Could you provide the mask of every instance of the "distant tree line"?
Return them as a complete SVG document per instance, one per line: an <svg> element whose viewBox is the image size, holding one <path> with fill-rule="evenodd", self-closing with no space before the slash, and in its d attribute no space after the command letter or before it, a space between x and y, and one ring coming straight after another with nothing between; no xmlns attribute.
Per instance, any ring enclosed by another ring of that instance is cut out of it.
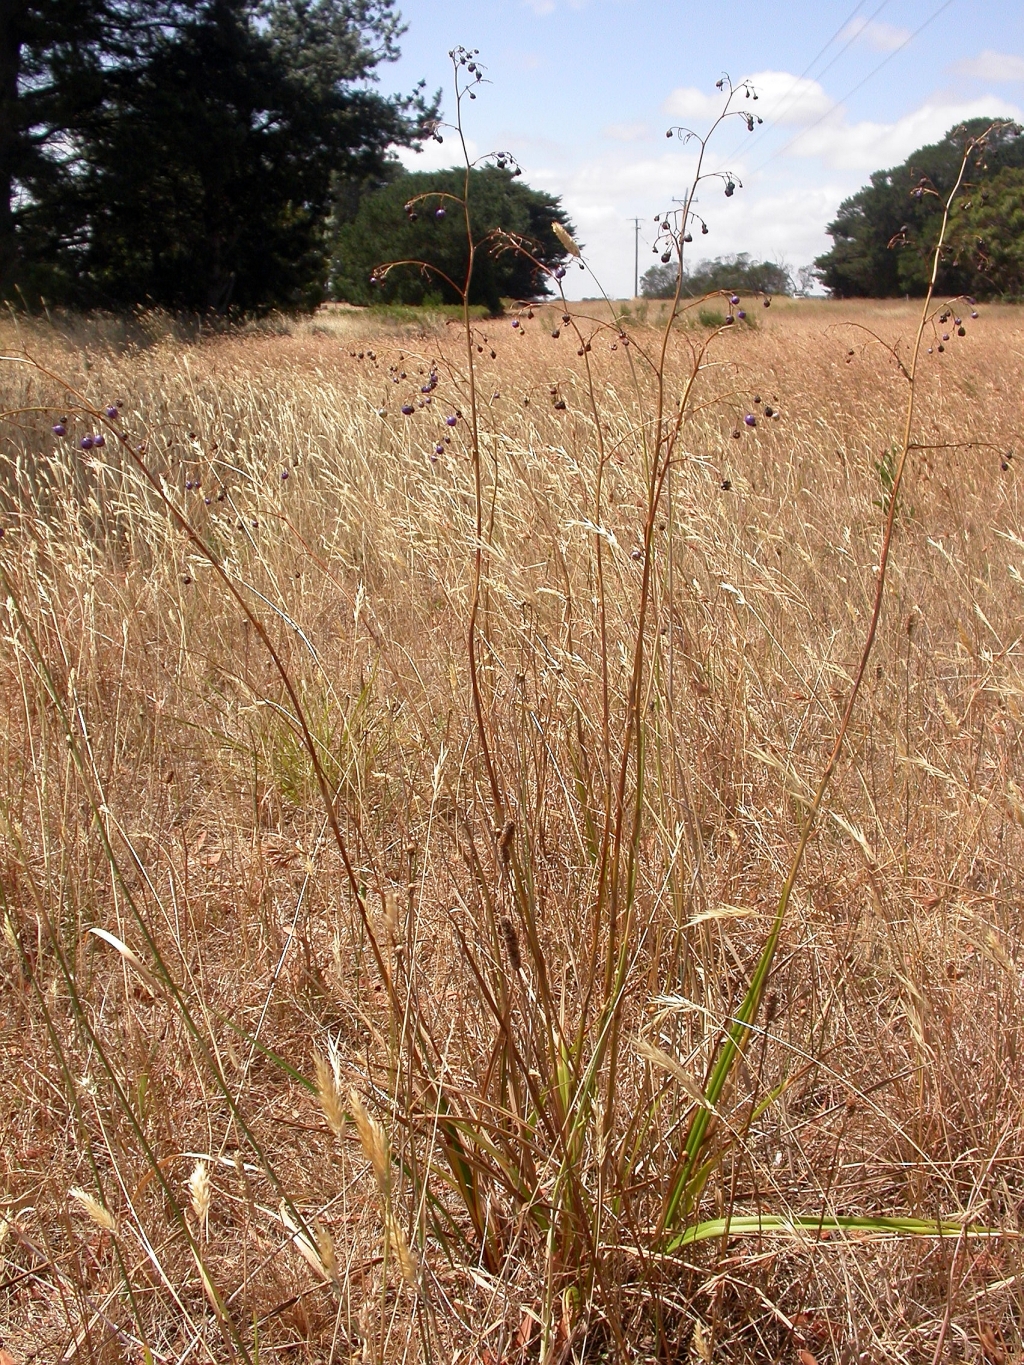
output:
<svg viewBox="0 0 1024 1365"><path fill-rule="evenodd" d="M0 4L0 299L117 309L140 304L192 310L255 310L312 303L324 294L330 253L329 224L340 184L383 185L392 173L389 148L414 145L429 133L436 110L419 87L406 97L384 97L372 87L378 66L397 57L401 25L390 0L3 0Z"/></svg>
<svg viewBox="0 0 1024 1365"><path fill-rule="evenodd" d="M869 184L843 203L828 230L835 245L816 261L822 283L835 297L921 295L926 291L945 201L954 185L969 138L980 136L995 120L975 119L949 131L940 142L918 149L901 166L872 174ZM955 201L937 283L941 294L1024 298L1024 138L1016 125L997 127L982 150L972 156L961 195Z"/></svg>
<svg viewBox="0 0 1024 1365"><path fill-rule="evenodd" d="M465 171L457 169L437 172L401 173L396 167L395 178L384 187L354 197L346 190L339 195L336 211L330 281L332 296L356 303L457 303L468 272L468 247L465 218L460 202L466 190ZM557 220L571 235L575 232L557 198L524 185L512 166L491 165L470 171L469 199L476 251L469 300L497 311L503 298L529 299L550 292L550 275L568 256L551 229ZM376 267L389 262L405 262L371 284Z"/></svg>
<svg viewBox="0 0 1024 1365"><path fill-rule="evenodd" d="M698 262L693 268L684 267L681 293L682 297L698 297L720 290L777 295L794 293L794 283L789 271L785 266L769 261L754 262L746 252ZM679 277L678 262L671 262L653 266L642 275L641 293L645 298L674 298Z"/></svg>

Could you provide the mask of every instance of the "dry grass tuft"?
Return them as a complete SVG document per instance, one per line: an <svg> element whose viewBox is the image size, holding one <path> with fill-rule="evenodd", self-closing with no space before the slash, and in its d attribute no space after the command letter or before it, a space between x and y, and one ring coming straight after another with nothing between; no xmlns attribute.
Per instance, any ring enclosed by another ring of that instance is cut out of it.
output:
<svg viewBox="0 0 1024 1365"><path fill-rule="evenodd" d="M485 547L479 605L481 707L503 817L497 820L466 668L476 497L468 427L464 344L443 322L377 331L369 316L263 334L125 339L103 325L4 324L4 352L39 362L3 364L0 812L4 1075L0 1345L15 1361L451 1359L498 1362L634 1357L655 1360L1013 1361L1024 1352L1022 928L1024 659L1020 644L1024 522L1016 455L1024 387L1024 319L995 306L925 365L878 639L845 750L784 925L758 1026L711 1118L711 1162L681 1229L721 1219L719 1235L669 1248L665 1202L721 1036L749 986L814 784L831 746L870 613L904 383L883 346L913 333L914 307L776 302L720 339L700 373L652 540L642 748L624 773L639 829L613 955L599 916L602 832L626 720L644 550L652 381L636 357L658 334L637 322L629 345L581 311L585 355L553 309L475 326ZM685 323L674 331L665 380L676 402L706 329ZM952 1236L899 1238L864 1226L883 1217L951 1224ZM614 1058L599 1039L608 970L622 1026ZM100 425L63 385L101 412L116 403L102 449L77 444ZM241 602L261 624L295 691L291 697ZM223 570L222 578L169 508L179 508ZM432 403L401 416L435 368ZM325 819L323 775L350 869ZM123 429L155 484L114 438Z"/></svg>

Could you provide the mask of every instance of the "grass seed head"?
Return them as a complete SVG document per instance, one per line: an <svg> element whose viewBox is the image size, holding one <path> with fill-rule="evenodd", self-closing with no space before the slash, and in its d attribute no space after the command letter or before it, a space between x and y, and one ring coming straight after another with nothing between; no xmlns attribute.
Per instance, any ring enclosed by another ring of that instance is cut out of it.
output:
<svg viewBox="0 0 1024 1365"><path fill-rule="evenodd" d="M193 1211L201 1228L206 1228L210 1207L212 1189L206 1162L198 1159L188 1180L189 1196Z"/></svg>
<svg viewBox="0 0 1024 1365"><path fill-rule="evenodd" d="M382 1127L368 1112L358 1092L353 1087L350 1091L350 1107L364 1155L371 1164L380 1191L386 1197L389 1191L390 1158L389 1147Z"/></svg>
<svg viewBox="0 0 1024 1365"><path fill-rule="evenodd" d="M347 1116L340 1090L340 1059L336 1045L331 1042L329 1059L317 1053L314 1059L318 1098L331 1131L339 1138L344 1135L347 1122Z"/></svg>
<svg viewBox="0 0 1024 1365"><path fill-rule="evenodd" d="M74 1199L84 1213L99 1227L111 1233L116 1231L116 1222L109 1210L93 1196L86 1191L78 1187L72 1187L69 1191L70 1196Z"/></svg>

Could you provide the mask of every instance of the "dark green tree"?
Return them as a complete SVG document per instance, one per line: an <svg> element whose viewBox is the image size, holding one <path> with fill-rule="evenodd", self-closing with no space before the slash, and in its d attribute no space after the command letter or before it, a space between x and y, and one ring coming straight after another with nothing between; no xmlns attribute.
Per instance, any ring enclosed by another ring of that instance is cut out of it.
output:
<svg viewBox="0 0 1024 1365"><path fill-rule="evenodd" d="M816 261L824 285L835 297L922 295L926 290L944 202L956 181L965 148L970 138L981 136L994 120L975 119L950 131L939 143L920 148L899 167L873 173L870 184L845 201L827 230L835 245ZM985 146L973 156L966 177L964 203L1004 169L1024 166L1024 141L1015 127L996 127ZM937 285L943 293L972 292L977 271L968 251L945 253Z"/></svg>
<svg viewBox="0 0 1024 1365"><path fill-rule="evenodd" d="M793 281L786 267L770 261L754 262L746 252L699 262L691 269L684 269L682 297L697 297L723 289L744 293L759 293L785 295L793 293ZM645 298L670 298L674 296L678 277L678 266L674 262L652 266L642 277L641 292Z"/></svg>
<svg viewBox="0 0 1024 1365"><path fill-rule="evenodd" d="M9 297L16 286L30 286L33 251L28 241L32 206L54 191L73 152L74 134L101 104L109 75L127 65L139 66L158 34L190 8L177 0L2 0L0 7L0 298Z"/></svg>
<svg viewBox="0 0 1024 1365"><path fill-rule="evenodd" d="M971 293L980 296L997 295L1007 299L1019 300L1024 298L1024 168L1006 167L965 198L951 233L951 244L958 264L972 271Z"/></svg>
<svg viewBox="0 0 1024 1365"><path fill-rule="evenodd" d="M419 304L429 301L456 303L467 273L468 253L465 219L460 204L433 196L405 209L411 200L436 192L462 199L466 172L454 170L400 174L388 184L362 196L354 207L342 204L338 216L350 215L337 225L331 265L331 295L355 303L388 302ZM559 221L570 234L574 231L557 197L532 189L517 179L513 170L495 165L470 171L469 198L474 240L478 243L469 301L499 312L502 298L528 299L549 293L550 276L522 253L511 248L506 233L520 237L541 265L556 270L568 256L552 232L552 222ZM393 269L377 286L369 283L376 267L391 261L425 262L432 270L409 265Z"/></svg>
<svg viewBox="0 0 1024 1365"><path fill-rule="evenodd" d="M188 310L258 310L314 303L323 294L327 270L325 229L334 178L380 175L391 144L412 143L424 134L433 113L420 96L386 99L369 85L380 62L395 58L401 28L387 0L206 0L160 25L140 60L109 64L101 71L102 92L79 117L59 156L49 157L49 179L36 185L20 212L23 235L41 285L60 301L117 308L143 303Z"/></svg>

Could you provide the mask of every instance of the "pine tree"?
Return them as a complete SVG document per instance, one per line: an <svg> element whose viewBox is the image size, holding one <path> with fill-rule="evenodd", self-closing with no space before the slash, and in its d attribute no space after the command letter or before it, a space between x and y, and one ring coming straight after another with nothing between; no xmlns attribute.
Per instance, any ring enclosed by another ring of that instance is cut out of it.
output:
<svg viewBox="0 0 1024 1365"><path fill-rule="evenodd" d="M390 144L415 142L434 112L417 89L409 98L384 98L369 86L379 63L395 58L401 27L389 0L210 0L180 6L169 0L108 0L87 6L87 0L52 0L34 45L24 43L14 106L23 148L10 176L7 279L59 303L116 308L144 304L191 310L253 310L314 303L326 281L325 225L335 178L381 175ZM59 115L40 120L42 102ZM43 5L25 5L40 20Z"/></svg>

